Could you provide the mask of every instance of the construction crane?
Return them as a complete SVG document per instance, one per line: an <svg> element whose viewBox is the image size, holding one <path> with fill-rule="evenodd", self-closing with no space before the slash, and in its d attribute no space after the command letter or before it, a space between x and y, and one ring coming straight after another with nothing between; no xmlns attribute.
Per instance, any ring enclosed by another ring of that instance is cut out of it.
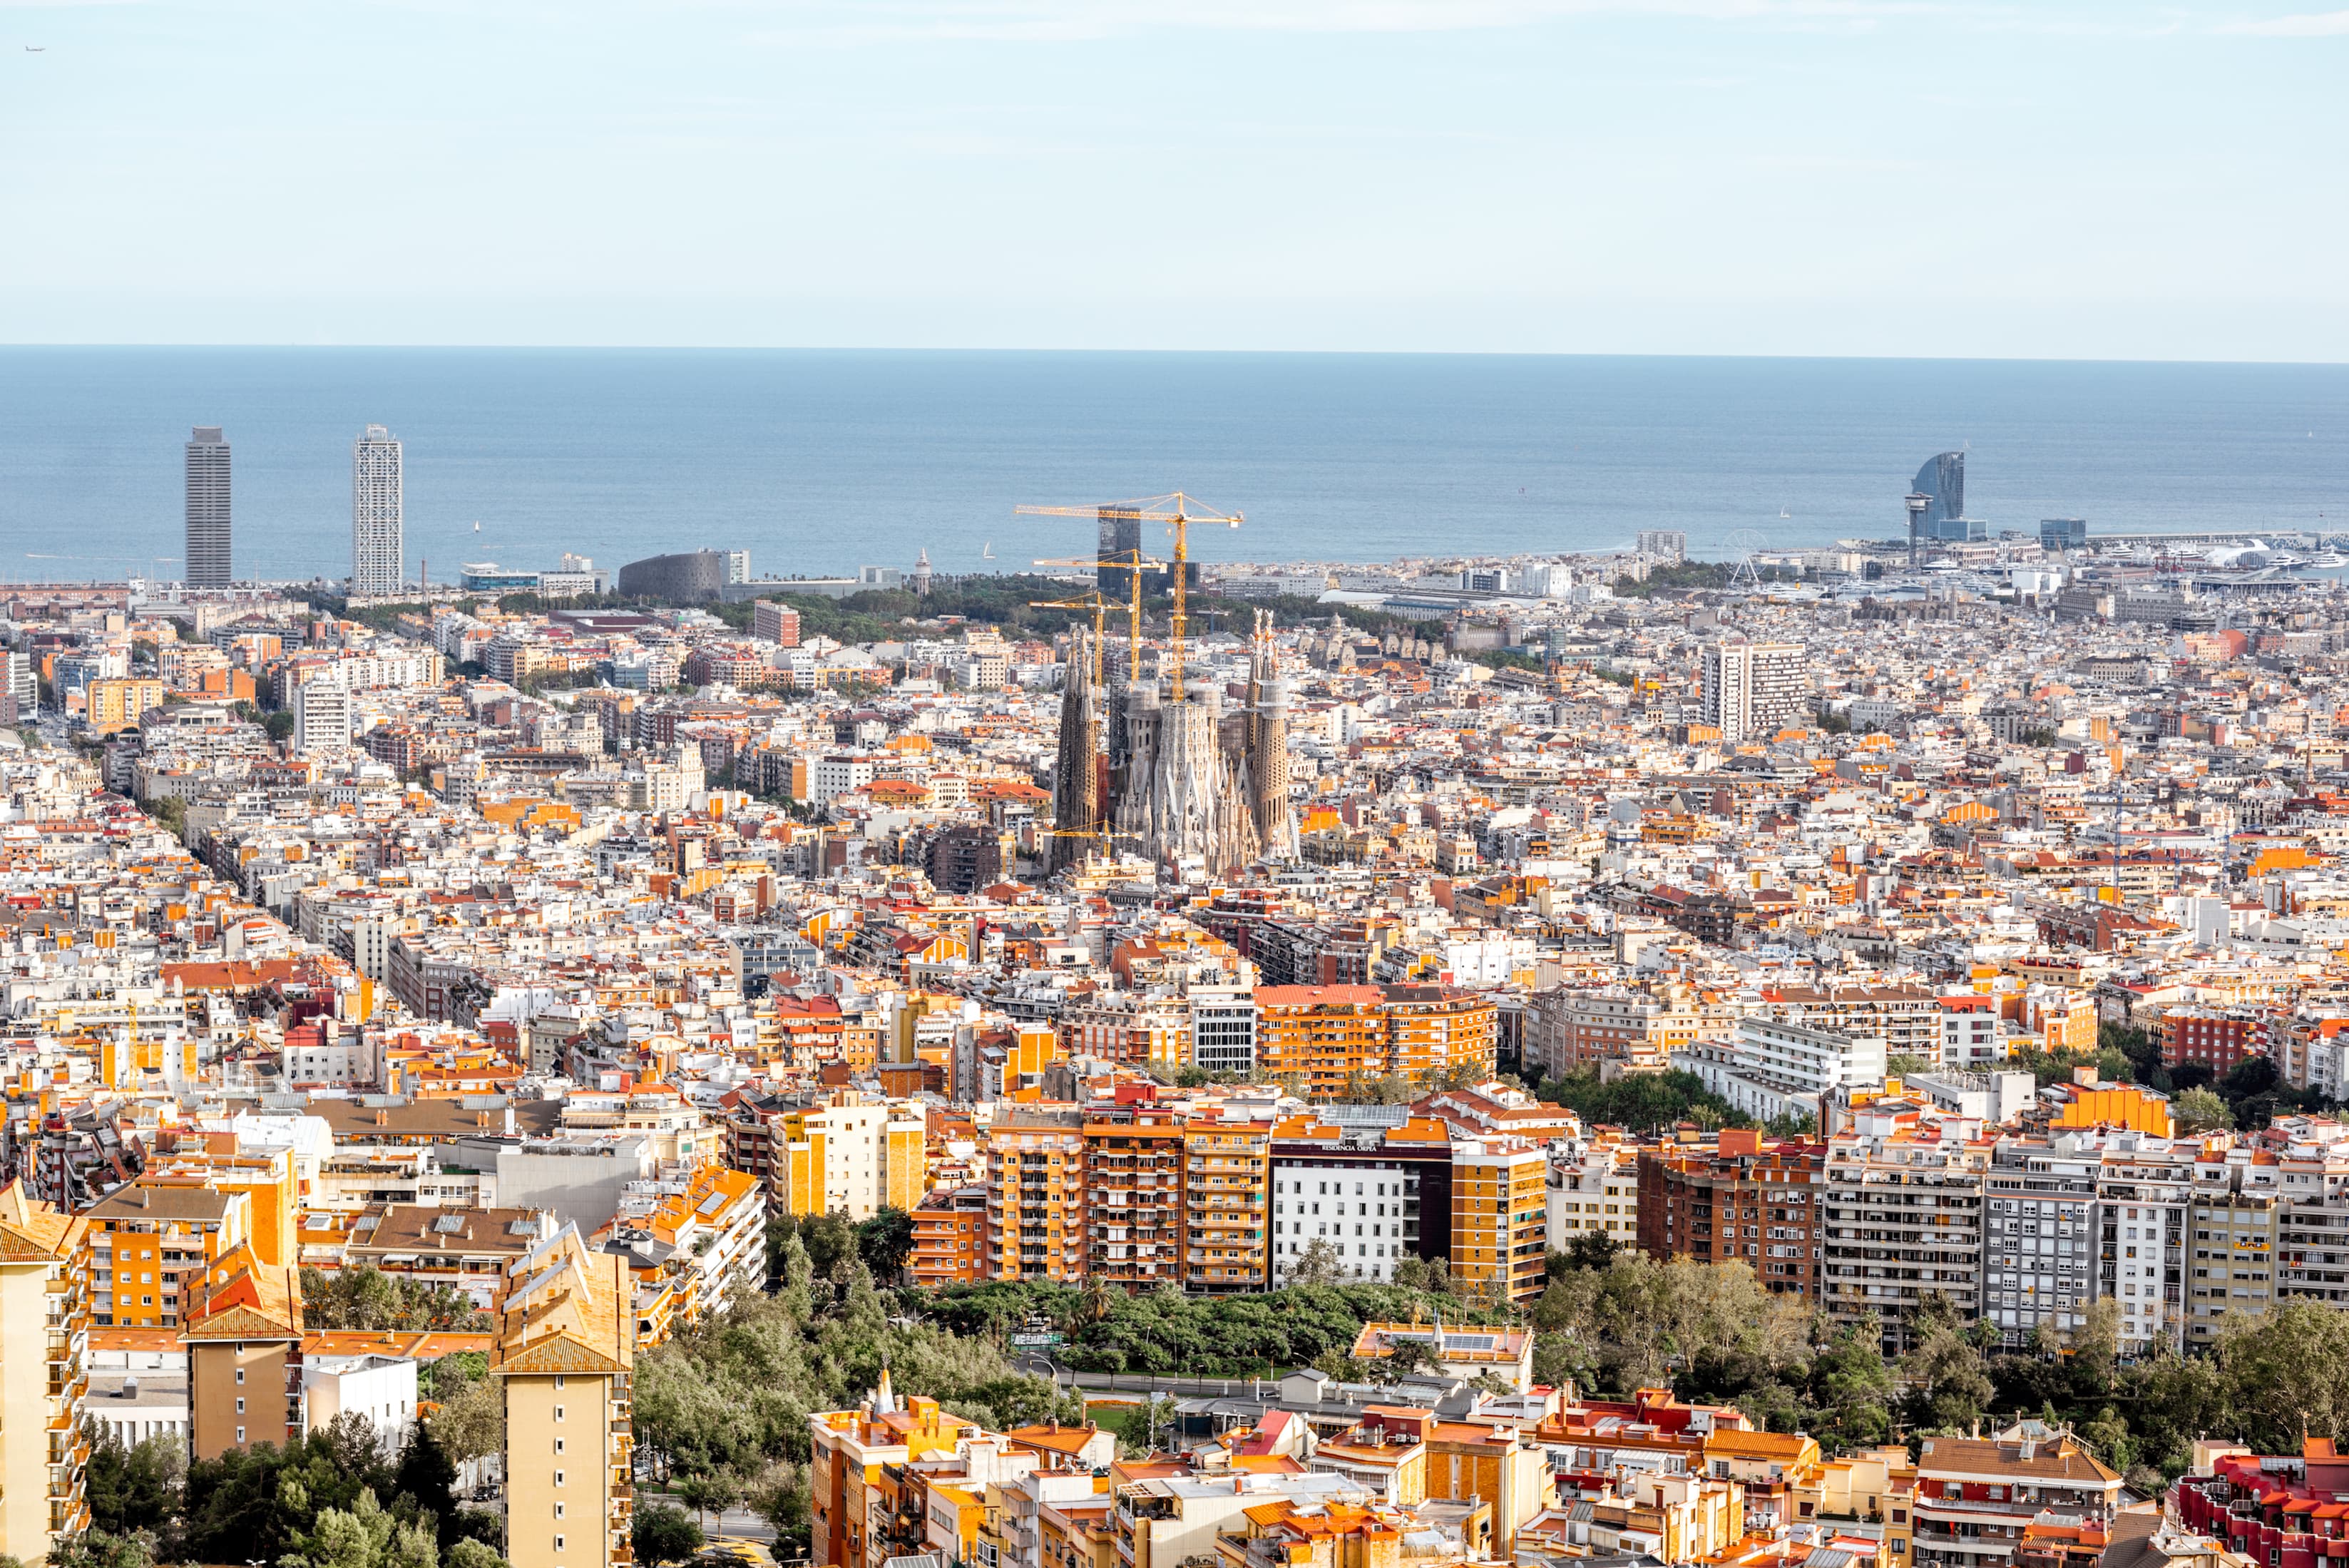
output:
<svg viewBox="0 0 2349 1568"><path fill-rule="evenodd" d="M1170 701L1182 702L1187 592L1187 528L1193 522L1212 522L1237 529L1244 520L1242 513L1221 513L1178 491L1164 495L1088 507L1022 505L1014 508L1016 514L1096 518L1101 521L1161 521L1170 528L1174 537L1172 606L1170 632Z"/></svg>
<svg viewBox="0 0 2349 1568"><path fill-rule="evenodd" d="M1091 558L1057 558L1034 561L1036 566L1096 568L1107 564L1128 572L1129 660L1128 679L1138 678L1142 631L1142 584L1143 569L1162 569L1166 563L1145 556L1137 550L1112 555ZM1096 684L1100 683L1100 671L1096 669ZM1093 592L1096 597L1102 597L1097 587ZM1097 616L1097 634L1101 622Z"/></svg>
<svg viewBox="0 0 2349 1568"><path fill-rule="evenodd" d="M1095 688L1101 686L1103 680L1103 661L1102 644L1105 613L1110 602L1096 590L1078 598L1049 601L1029 601L1029 607L1089 610L1092 613L1095 633L1092 648L1093 663L1092 678Z"/></svg>

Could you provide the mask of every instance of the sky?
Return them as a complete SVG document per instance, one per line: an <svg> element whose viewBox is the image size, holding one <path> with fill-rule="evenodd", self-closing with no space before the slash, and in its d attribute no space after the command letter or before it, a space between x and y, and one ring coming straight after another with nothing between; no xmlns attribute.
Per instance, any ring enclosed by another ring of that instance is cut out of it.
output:
<svg viewBox="0 0 2349 1568"><path fill-rule="evenodd" d="M2349 15L2312 1L1639 0L216 0L65 5L0 0L0 342L767 346L1759 354L2349 361Z"/></svg>

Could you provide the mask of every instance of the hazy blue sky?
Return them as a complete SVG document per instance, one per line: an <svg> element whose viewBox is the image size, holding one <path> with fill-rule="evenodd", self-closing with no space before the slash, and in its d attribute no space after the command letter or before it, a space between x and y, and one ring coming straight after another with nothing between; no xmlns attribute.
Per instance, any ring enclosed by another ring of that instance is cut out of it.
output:
<svg viewBox="0 0 2349 1568"><path fill-rule="evenodd" d="M2349 14L2272 0L2179 5L1951 0L754 0L656 5L264 0L64 5L0 4L0 341L1255 347L2349 359Z"/></svg>

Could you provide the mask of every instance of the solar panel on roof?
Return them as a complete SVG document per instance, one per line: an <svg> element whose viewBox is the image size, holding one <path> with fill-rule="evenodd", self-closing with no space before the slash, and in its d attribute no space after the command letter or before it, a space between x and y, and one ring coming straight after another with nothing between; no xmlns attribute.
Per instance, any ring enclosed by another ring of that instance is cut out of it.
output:
<svg viewBox="0 0 2349 1568"><path fill-rule="evenodd" d="M1495 1336L1489 1335L1469 1335L1447 1333L1445 1336L1445 1348L1449 1350L1472 1351L1490 1351L1495 1347Z"/></svg>
<svg viewBox="0 0 2349 1568"><path fill-rule="evenodd" d="M435 1233L441 1234L460 1234L466 1228L466 1221L461 1215L448 1214L436 1217L432 1227Z"/></svg>
<svg viewBox="0 0 2349 1568"><path fill-rule="evenodd" d="M705 1216L715 1212L725 1205L725 1198L722 1193L713 1192L703 1200L698 1207L697 1212Z"/></svg>

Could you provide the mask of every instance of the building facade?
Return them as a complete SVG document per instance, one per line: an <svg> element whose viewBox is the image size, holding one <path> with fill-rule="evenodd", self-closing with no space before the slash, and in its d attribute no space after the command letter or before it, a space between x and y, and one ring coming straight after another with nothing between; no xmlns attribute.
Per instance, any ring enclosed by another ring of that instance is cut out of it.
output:
<svg viewBox="0 0 2349 1568"><path fill-rule="evenodd" d="M21 1181L0 1189L0 1552L28 1563L45 1557L59 1536L78 1533L90 1521L83 1490L88 1447L82 1422L88 1335L87 1222L31 1199Z"/></svg>
<svg viewBox="0 0 2349 1568"><path fill-rule="evenodd" d="M1826 1147L1807 1138L1768 1143L1756 1130L1723 1129L1710 1141L1640 1149L1638 1171L1638 1234L1640 1249L1659 1260L1685 1255L1704 1263L1743 1258L1771 1292L1816 1298L1821 1253L1819 1201L1825 1183Z"/></svg>
<svg viewBox="0 0 2349 1568"><path fill-rule="evenodd" d="M1732 744L1771 736L1804 713L1807 663L1803 648L1796 645L1724 642L1707 646L1702 659L1703 722L1719 729L1723 744Z"/></svg>
<svg viewBox="0 0 2349 1568"><path fill-rule="evenodd" d="M194 427L185 449L185 534L183 582L188 588L223 589L232 583L232 514L231 448L219 427Z"/></svg>
<svg viewBox="0 0 2349 1568"><path fill-rule="evenodd" d="M506 1493L504 1556L514 1568L586 1568L631 1562L632 1453L631 1387L636 1327L626 1258L590 1252L574 1227L568 1226L511 1265L504 1307L488 1370L504 1392L506 1427L502 1458Z"/></svg>
<svg viewBox="0 0 2349 1568"><path fill-rule="evenodd" d="M356 596L383 596L399 593L404 583L404 511L403 450L401 442L380 425L369 425L354 443L352 471L352 570L349 591Z"/></svg>

